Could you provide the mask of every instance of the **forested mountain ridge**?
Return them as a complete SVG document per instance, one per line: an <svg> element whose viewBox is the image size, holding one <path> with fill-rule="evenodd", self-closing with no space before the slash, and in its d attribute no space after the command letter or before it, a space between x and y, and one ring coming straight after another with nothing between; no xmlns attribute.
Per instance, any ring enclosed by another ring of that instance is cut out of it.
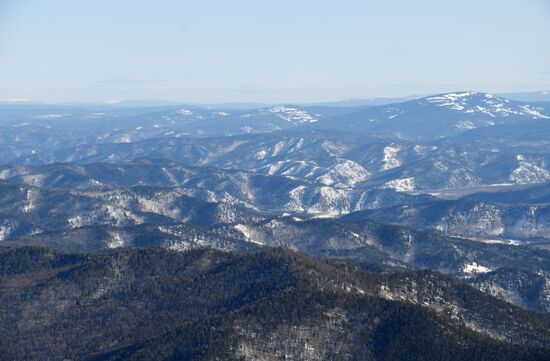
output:
<svg viewBox="0 0 550 361"><path fill-rule="evenodd" d="M44 357L52 359L217 359L269 359L273 354L301 359L360 359L371 360L400 358L427 359L426 350L433 359L516 359L520 357L543 360L548 352L544 348L550 337L550 318L530 313L493 298L449 278L432 273L392 273L385 275L366 272L356 265L331 261L320 261L293 252L274 250L240 256L209 250L178 252L156 249L118 251L101 255L65 255L38 248L20 248L1 251L0 258L1 315L4 326L0 345L4 356L14 360Z"/></svg>

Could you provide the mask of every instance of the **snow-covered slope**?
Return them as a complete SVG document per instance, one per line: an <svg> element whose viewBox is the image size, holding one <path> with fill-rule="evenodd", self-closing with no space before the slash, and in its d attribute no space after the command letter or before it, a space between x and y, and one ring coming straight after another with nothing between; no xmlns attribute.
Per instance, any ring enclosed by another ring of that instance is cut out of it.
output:
<svg viewBox="0 0 550 361"><path fill-rule="evenodd" d="M422 140L441 138L477 128L528 120L550 120L550 114L542 107L503 98L488 93L468 92L452 92L414 100L402 103L380 106L320 121L315 126L321 128L363 132L380 136Z"/></svg>
<svg viewBox="0 0 550 361"><path fill-rule="evenodd" d="M541 113L542 109L529 104L517 102L504 98L499 97L492 94L473 92L459 92L442 94L424 98L421 102L432 104L468 114L479 114L488 115L495 118L498 117L520 116L525 117L531 117L534 119L549 119L550 116Z"/></svg>

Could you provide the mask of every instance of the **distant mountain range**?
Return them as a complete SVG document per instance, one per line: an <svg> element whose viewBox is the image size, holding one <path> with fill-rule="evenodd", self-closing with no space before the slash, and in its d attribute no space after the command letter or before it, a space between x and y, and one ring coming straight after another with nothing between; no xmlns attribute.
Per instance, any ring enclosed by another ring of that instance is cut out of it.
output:
<svg viewBox="0 0 550 361"><path fill-rule="evenodd" d="M172 161L139 159L128 163L63 164L5 167L0 171L6 182L0 185L2 223L0 233L5 245L40 245L68 251L90 251L133 246L163 246L175 249L189 249L206 246L233 251L246 251L268 246L295 249L314 255L356 259L363 263L396 262L405 266L435 269L446 273L470 275L469 265L482 265L482 270L489 272L505 267L528 273L533 277L547 279L550 291L550 271L537 261L550 246L550 214L546 197L548 185L523 186L519 189L504 187L496 192L468 194L462 198L445 200L426 194L411 194L390 189L341 189L285 177L203 167L187 167ZM342 219L345 223L332 219L310 219L320 215L324 217L346 213L353 209L362 210L345 215ZM550 301L543 297L533 307L546 310ZM523 252L518 260L510 264L510 259L517 256L518 248ZM505 299L523 304L510 296L500 295ZM446 246L444 253L439 250L443 242ZM383 224L394 224L408 227L402 228Z"/></svg>
<svg viewBox="0 0 550 361"><path fill-rule="evenodd" d="M38 359L42 349L46 358L115 360L142 359L269 359L273 354L293 359L349 359L341 355L365 355L364 359L455 359L547 359L550 340L550 103L513 100L495 95L468 91L434 95L416 99L312 105L204 106L171 104L67 105L21 104L0 106L0 351L10 359Z"/></svg>
<svg viewBox="0 0 550 361"><path fill-rule="evenodd" d="M513 99L518 101L533 102L550 102L550 91L546 90L546 91L521 92L516 92L504 93L498 94L501 96L507 98Z"/></svg>

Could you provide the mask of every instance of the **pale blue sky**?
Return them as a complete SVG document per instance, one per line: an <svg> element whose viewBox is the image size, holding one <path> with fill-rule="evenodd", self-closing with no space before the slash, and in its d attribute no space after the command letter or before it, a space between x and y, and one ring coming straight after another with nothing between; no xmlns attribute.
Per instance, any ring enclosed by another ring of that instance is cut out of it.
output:
<svg viewBox="0 0 550 361"><path fill-rule="evenodd" d="M178 1L172 0L0 0L0 99L25 98L49 102L72 101L90 102L129 99L162 99L186 102L302 102L423 94L462 89L496 92L550 90L550 0L464 0L460 1L424 0L337 1L287 0Z"/></svg>

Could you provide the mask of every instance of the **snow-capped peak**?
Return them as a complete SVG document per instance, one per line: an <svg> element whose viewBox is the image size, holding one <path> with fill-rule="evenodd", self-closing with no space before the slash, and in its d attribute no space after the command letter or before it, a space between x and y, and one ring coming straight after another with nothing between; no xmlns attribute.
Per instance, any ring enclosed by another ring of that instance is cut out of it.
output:
<svg viewBox="0 0 550 361"><path fill-rule="evenodd" d="M277 114L281 118L289 122L299 124L308 123L312 123L317 121L317 119L307 112L296 108L284 106L276 106L268 109L268 112Z"/></svg>
<svg viewBox="0 0 550 361"><path fill-rule="evenodd" d="M536 107L531 105L514 102L508 99L499 97L495 95L487 93L482 93L470 91L464 92L455 92L436 95L422 99L427 103L465 113L479 113L488 115L492 117L501 116L512 116L510 115L531 117L534 119L549 119L550 117L541 113L542 109Z"/></svg>
<svg viewBox="0 0 550 361"><path fill-rule="evenodd" d="M459 111L463 111L467 112L470 110L476 111L478 106L482 104L484 105L489 104L497 106L502 106L505 104L510 102L510 100L498 97L494 95L486 93L481 93L470 91L464 92L455 92L442 94L431 96L425 99L429 103Z"/></svg>

